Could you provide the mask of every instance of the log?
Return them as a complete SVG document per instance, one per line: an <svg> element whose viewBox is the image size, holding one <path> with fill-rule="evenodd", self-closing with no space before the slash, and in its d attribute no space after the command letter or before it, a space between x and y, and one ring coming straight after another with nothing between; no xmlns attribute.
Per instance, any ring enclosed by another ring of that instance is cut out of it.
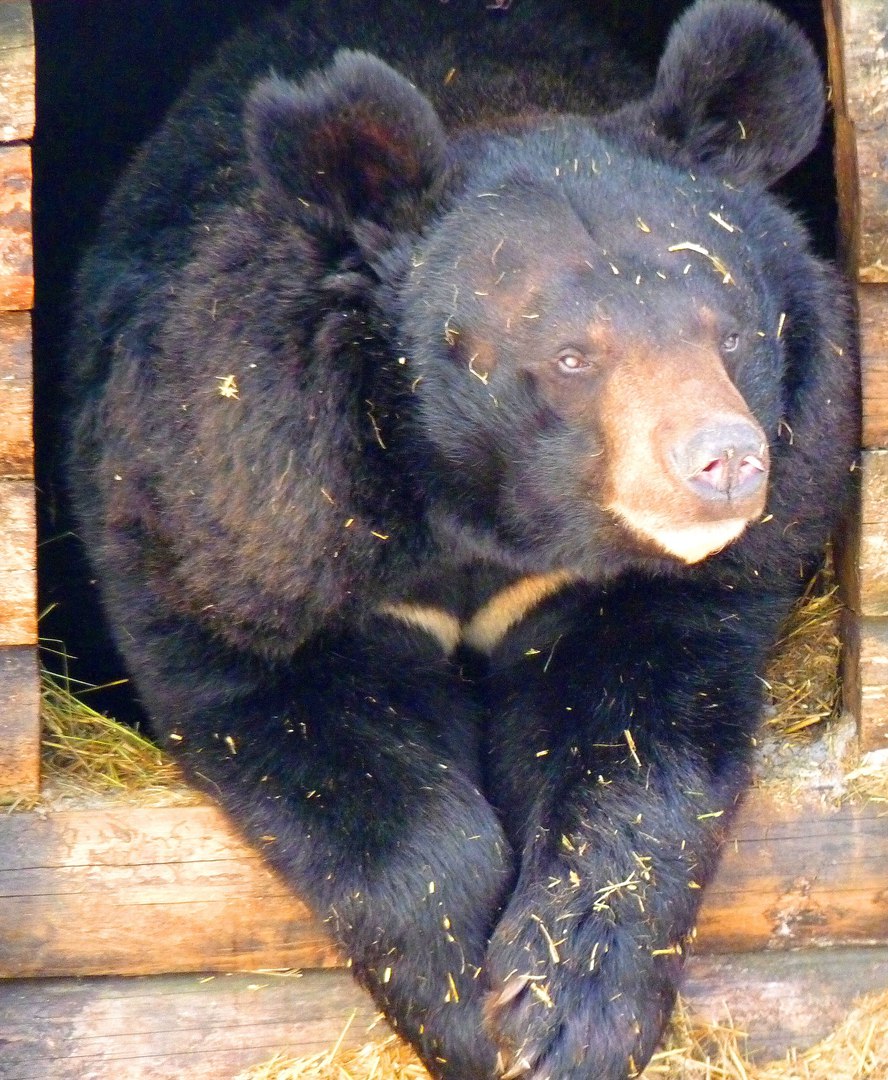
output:
<svg viewBox="0 0 888 1080"><path fill-rule="evenodd" d="M850 266L862 282L888 282L888 171L884 165L888 154L888 50L885 43L888 30L888 0L824 0L829 47L832 102L836 120L836 159L839 197Z"/></svg>
<svg viewBox="0 0 888 1080"><path fill-rule="evenodd" d="M171 973L192 971L332 966L341 963L326 934L253 849L244 845L220 811L211 805L177 807L123 807L88 810L21 812L0 817L0 977ZM706 895L696 948L705 953L888 942L888 902L884 868L888 861L888 820L871 807L846 807L835 811L805 804L781 806L760 791L744 805L717 876Z"/></svg>
<svg viewBox="0 0 888 1080"><path fill-rule="evenodd" d="M0 429L0 480L11 478L32 478L34 474L33 427L33 390L30 315L25 313L0 314L0 415L2 422Z"/></svg>
<svg viewBox="0 0 888 1080"><path fill-rule="evenodd" d="M0 146L0 311L20 311L32 308L34 295L32 233L31 228L31 152L28 146Z"/></svg>
<svg viewBox="0 0 888 1080"><path fill-rule="evenodd" d="M883 448L888 446L888 286L878 285L861 285L858 289L858 301L860 317L863 431L861 444L866 448Z"/></svg>
<svg viewBox="0 0 888 1080"><path fill-rule="evenodd" d="M0 479L0 646L36 644L37 638L36 521L34 485L29 479Z"/></svg>
<svg viewBox="0 0 888 1080"><path fill-rule="evenodd" d="M310 972L299 978L260 973L217 977L194 975L129 979L41 980L0 984L0 1072L5 1080L174 1080L230 1080L242 1069L262 1063L281 1050L310 1055L330 1050L347 1027L346 1045L359 1045L369 1038L368 1030L379 1015L372 1002L345 972Z"/></svg>
<svg viewBox="0 0 888 1080"><path fill-rule="evenodd" d="M379 1021L370 997L342 970L282 976L262 972L217 977L192 975L76 980L41 979L0 984L0 1038L4 1080L173 1080L220 1080L267 1061L277 1053L304 1056L329 1052L341 1039L346 1048L389 1037L390 1029ZM748 1032L747 1053L762 1060L781 1057L791 1048L805 1049L827 1035L844 1018L856 996L888 986L888 951L855 949L748 957L690 958L684 996L692 1011L716 1023L730 1018L738 1029Z"/></svg>
<svg viewBox="0 0 888 1080"><path fill-rule="evenodd" d="M33 134L35 114L35 51L31 7L28 0L1 0L0 5L0 141L6 142L30 139Z"/></svg>
<svg viewBox="0 0 888 1080"><path fill-rule="evenodd" d="M847 600L853 610L864 616L888 616L888 449L863 451L860 462L860 494L859 517L849 538L850 551L857 551L857 562L854 575L846 583L848 591Z"/></svg>
<svg viewBox="0 0 888 1080"><path fill-rule="evenodd" d="M15 814L0 819L0 977L50 975L135 974L274 967L321 967L341 963L323 931L254 850L244 845L219 810L207 805L180 807L126 807L117 809Z"/></svg>
<svg viewBox="0 0 888 1080"><path fill-rule="evenodd" d="M843 695L848 709L858 718L861 753L888 750L888 618L851 617L848 621L845 637L847 657L845 666Z"/></svg>
<svg viewBox="0 0 888 1080"><path fill-rule="evenodd" d="M888 820L878 806L844 806L831 809L804 801L782 805L780 795L769 796L767 785L755 792L741 812L717 874L706 893L698 925L697 951L714 953L888 943L888 895L885 888L885 860L888 855Z"/></svg>
<svg viewBox="0 0 888 1080"><path fill-rule="evenodd" d="M33 799L38 794L40 775L40 700L37 650L33 647L0 648L0 803L14 802L19 799Z"/></svg>

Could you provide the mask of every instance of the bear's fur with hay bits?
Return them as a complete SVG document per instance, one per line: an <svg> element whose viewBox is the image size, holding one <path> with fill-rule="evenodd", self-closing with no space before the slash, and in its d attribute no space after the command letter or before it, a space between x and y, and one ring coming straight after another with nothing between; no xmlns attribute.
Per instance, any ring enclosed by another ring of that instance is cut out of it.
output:
<svg viewBox="0 0 888 1080"><path fill-rule="evenodd" d="M328 924L361 980L436 1077L619 1080L643 1069L669 1013L700 899L746 777L762 702L759 675L782 618L845 508L858 431L855 353L849 300L835 273L811 254L799 223L765 190L809 153L821 129L822 81L811 47L777 13L755 0L702 0L677 23L650 91L632 101L637 72L614 62L575 4L526 0L504 16L463 1L388 3L364 23L359 0L303 6L235 42L194 84L124 178L81 274L73 350L76 410L71 486L112 625L160 737Z"/></svg>

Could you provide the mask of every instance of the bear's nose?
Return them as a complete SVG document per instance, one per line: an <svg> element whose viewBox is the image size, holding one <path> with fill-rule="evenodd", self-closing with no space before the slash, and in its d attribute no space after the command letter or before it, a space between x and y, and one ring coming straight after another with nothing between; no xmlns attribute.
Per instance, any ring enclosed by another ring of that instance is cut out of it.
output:
<svg viewBox="0 0 888 1080"><path fill-rule="evenodd" d="M745 420L710 425L699 430L682 445L673 450L674 463L679 474L698 497L705 500L738 502L757 494L766 481L768 470L767 446L761 429Z"/></svg>

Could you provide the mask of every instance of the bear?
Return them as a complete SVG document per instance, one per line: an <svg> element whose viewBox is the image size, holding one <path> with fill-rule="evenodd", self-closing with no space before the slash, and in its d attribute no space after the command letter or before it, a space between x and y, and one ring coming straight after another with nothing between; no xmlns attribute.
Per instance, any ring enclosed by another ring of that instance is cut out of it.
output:
<svg viewBox="0 0 888 1080"><path fill-rule="evenodd" d="M394 0L369 11L363 0L307 0L236 37L193 82L123 177L79 274L71 346L71 495L110 623L156 735L317 914L391 1023L441 1080L619 1080L639 1074L653 1053L674 1001L704 890L745 787L764 703L761 674L784 618L849 505L859 426L855 330L848 290L772 187L809 153L821 133L825 97L817 58L802 33L761 0L699 0L677 19L652 77L614 53L590 12L566 0L521 0L506 11L486 11L473 0Z"/></svg>

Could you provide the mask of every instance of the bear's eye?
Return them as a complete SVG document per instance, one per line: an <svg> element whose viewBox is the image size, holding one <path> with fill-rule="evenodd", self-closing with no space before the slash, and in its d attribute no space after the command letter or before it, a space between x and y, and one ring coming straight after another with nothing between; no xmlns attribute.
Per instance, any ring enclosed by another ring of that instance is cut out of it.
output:
<svg viewBox="0 0 888 1080"><path fill-rule="evenodd" d="M570 373L578 372L589 367L590 363L587 357L577 349L563 349L557 356L557 363L560 370Z"/></svg>
<svg viewBox="0 0 888 1080"><path fill-rule="evenodd" d="M738 347L740 339L740 335L736 332L732 332L725 336L722 342L722 350L725 352L734 352Z"/></svg>

